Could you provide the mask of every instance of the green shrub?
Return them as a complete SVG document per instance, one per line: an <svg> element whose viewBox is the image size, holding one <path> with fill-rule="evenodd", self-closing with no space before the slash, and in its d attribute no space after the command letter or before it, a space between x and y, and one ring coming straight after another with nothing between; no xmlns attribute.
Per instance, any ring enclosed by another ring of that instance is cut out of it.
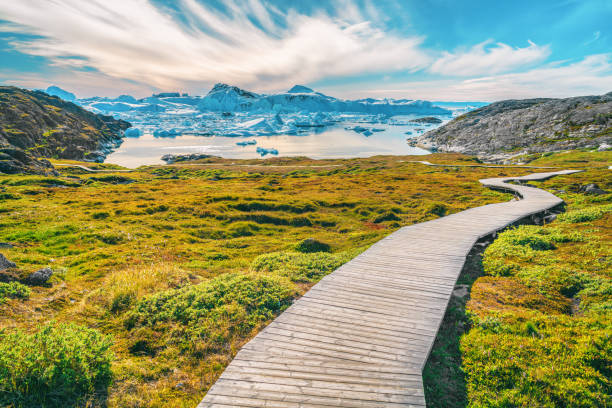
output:
<svg viewBox="0 0 612 408"><path fill-rule="evenodd" d="M8 283L0 282L0 304L4 302L6 298L27 299L31 293L30 288L16 281Z"/></svg>
<svg viewBox="0 0 612 408"><path fill-rule="evenodd" d="M331 254L323 252L307 253L277 252L259 256L252 263L251 267L252 271L273 273L287 277L294 282L316 282L326 275L332 272L351 258L349 254L344 253L338 254Z"/></svg>
<svg viewBox="0 0 612 408"><path fill-rule="evenodd" d="M608 213L612 212L612 204L590 207L583 209L570 211L566 213L560 214L557 219L562 222L569 223L578 223L591 221L596 220L601 218Z"/></svg>
<svg viewBox="0 0 612 408"><path fill-rule="evenodd" d="M238 222L230 225L228 229L228 233L229 237L234 237L251 236L258 232L261 229L260 226L255 223L251 222Z"/></svg>
<svg viewBox="0 0 612 408"><path fill-rule="evenodd" d="M383 213L376 217L373 221L375 223L379 223L387 221L399 221L402 219L392 211L388 211Z"/></svg>
<svg viewBox="0 0 612 408"><path fill-rule="evenodd" d="M609 378L610 374L609 359L612 354L609 338L604 327L606 322L581 322L565 316L541 317L534 321L511 320L503 323L494 331L484 330L476 326L461 338L462 367L466 374L468 399L471 407L582 407L586 408L605 407L611 404Z"/></svg>
<svg viewBox="0 0 612 408"><path fill-rule="evenodd" d="M242 211L248 212L255 211L285 211L299 214L316 210L316 206L314 204L306 202L299 202L284 204L286 203L280 203L256 201L242 201L237 203L229 205L229 207Z"/></svg>
<svg viewBox="0 0 612 408"><path fill-rule="evenodd" d="M0 405L15 407L71 407L84 406L86 400L107 387L111 379L110 363L113 357L110 351L111 341L97 331L73 324L56 324L52 323L42 327L36 334L26 334L19 330L0 330Z"/></svg>
<svg viewBox="0 0 612 408"><path fill-rule="evenodd" d="M483 259L483 266L485 273L495 276L508 276L514 274L520 269L522 264L532 262L537 259L542 262L546 260L548 254L544 251L550 251L556 248L555 243L574 242L580 242L585 239L579 232L566 233L554 228L529 225L523 225L516 228L508 230L500 234L496 240L486 249Z"/></svg>
<svg viewBox="0 0 612 408"><path fill-rule="evenodd" d="M296 245L295 249L299 252L305 253L324 252L329 252L331 248L330 245L319 241L312 238L307 238Z"/></svg>
<svg viewBox="0 0 612 408"><path fill-rule="evenodd" d="M103 175L101 176L97 176L89 177L85 183L89 184L96 181L105 183L114 184L129 184L135 182L135 180L124 176L114 175Z"/></svg>
<svg viewBox="0 0 612 408"><path fill-rule="evenodd" d="M440 203L432 203L432 204L428 206L425 210L425 215L434 215L440 217L446 215L448 211L448 207L444 204Z"/></svg>
<svg viewBox="0 0 612 408"><path fill-rule="evenodd" d="M107 212L96 212L92 214L92 218L98 220L100 220L108 218L111 215Z"/></svg>
<svg viewBox="0 0 612 408"><path fill-rule="evenodd" d="M255 328L274 317L288 306L296 294L295 287L285 279L279 277L232 273L221 275L203 283L178 289L169 290L149 296L138 302L129 314L126 322L127 328L148 327L168 332L171 338L163 343L173 342L192 352L200 350L207 352L219 351L227 347L228 343L246 336ZM169 326L175 330L163 330ZM140 347L153 348L141 344Z"/></svg>

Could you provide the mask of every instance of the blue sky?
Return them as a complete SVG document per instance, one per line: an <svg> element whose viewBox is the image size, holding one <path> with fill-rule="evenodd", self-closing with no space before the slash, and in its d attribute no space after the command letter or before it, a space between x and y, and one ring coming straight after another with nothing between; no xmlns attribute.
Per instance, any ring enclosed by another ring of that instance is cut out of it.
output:
<svg viewBox="0 0 612 408"><path fill-rule="evenodd" d="M150 0L21 0L0 2L0 83L40 89L53 83L82 97L96 95L112 96L127 93L142 97L156 91L178 90L203 95L215 82L226 82L261 92L284 90L297 83L340 97L389 97L440 100L493 100L542 96L551 97L607 93L612 89L612 0L501 1L396 0L178 0L172 1Z"/></svg>

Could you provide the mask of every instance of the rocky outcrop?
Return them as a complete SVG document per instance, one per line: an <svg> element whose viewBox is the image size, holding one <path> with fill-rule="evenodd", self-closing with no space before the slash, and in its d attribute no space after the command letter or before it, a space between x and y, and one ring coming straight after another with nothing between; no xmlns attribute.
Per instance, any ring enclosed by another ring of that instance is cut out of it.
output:
<svg viewBox="0 0 612 408"><path fill-rule="evenodd" d="M442 120L438 118L429 116L428 117L424 117L411 120L409 120L409 122L414 123L419 123L434 124L438 124L442 123Z"/></svg>
<svg viewBox="0 0 612 408"><path fill-rule="evenodd" d="M458 152L476 155L486 160L501 160L516 154L566 150L581 148L594 148L612 144L612 92L601 96L588 96L559 99L542 99L510 100L493 103L465 114L440 127L411 140L411 144L437 151L450 152Z"/></svg>
<svg viewBox="0 0 612 408"><path fill-rule="evenodd" d="M205 159L210 158L214 158L215 156L207 154L201 154L195 153L193 154L168 154L161 156L161 160L165 161L167 164L171 164L179 162L191 161Z"/></svg>
<svg viewBox="0 0 612 408"><path fill-rule="evenodd" d="M31 91L14 87L0 86L0 173L18 173L22 172L43 174L53 172L52 164L39 158L58 158L102 162L105 156L121 143L124 130L130 127L130 123L107 116L95 114L76 105L41 91Z"/></svg>

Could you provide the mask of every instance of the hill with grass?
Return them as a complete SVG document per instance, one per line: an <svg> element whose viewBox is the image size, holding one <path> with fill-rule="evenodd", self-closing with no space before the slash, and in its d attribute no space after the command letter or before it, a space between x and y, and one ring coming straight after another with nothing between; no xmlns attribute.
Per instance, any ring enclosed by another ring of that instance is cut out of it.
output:
<svg viewBox="0 0 612 408"><path fill-rule="evenodd" d="M508 100L493 103L460 116L442 126L414 139L411 143L442 152L457 152L475 155L490 161L499 161L518 154L559 151L583 148L610 148L612 144L612 92L599 96L586 96L561 99L545 99Z"/></svg>
<svg viewBox="0 0 612 408"><path fill-rule="evenodd" d="M52 158L94 161L102 161L106 155L121 142L122 132L131 125L123 120L116 120L109 116L94 114L72 103L39 91L31 91L14 87L0 86L0 173L35 173L42 174L54 172L49 162L39 158Z"/></svg>

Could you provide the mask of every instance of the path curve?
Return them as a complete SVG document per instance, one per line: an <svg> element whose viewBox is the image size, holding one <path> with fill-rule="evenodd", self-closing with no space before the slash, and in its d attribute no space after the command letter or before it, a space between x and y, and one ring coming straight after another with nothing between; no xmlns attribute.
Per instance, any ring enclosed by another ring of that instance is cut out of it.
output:
<svg viewBox="0 0 612 408"><path fill-rule="evenodd" d="M201 402L197 408L262 407L290 408L339 407L369 408L380 407L426 407L421 374L441 323L456 281L461 271L467 255L477 240L496 232L525 217L548 210L564 202L548 192L530 186L509 184L510 180L531 181L578 172L574 169L556 172L531 174L526 176L484 179L479 181L485 186L515 192L524 199L474 208L434 220L401 228L373 245L363 253L325 277L242 348Z"/></svg>

